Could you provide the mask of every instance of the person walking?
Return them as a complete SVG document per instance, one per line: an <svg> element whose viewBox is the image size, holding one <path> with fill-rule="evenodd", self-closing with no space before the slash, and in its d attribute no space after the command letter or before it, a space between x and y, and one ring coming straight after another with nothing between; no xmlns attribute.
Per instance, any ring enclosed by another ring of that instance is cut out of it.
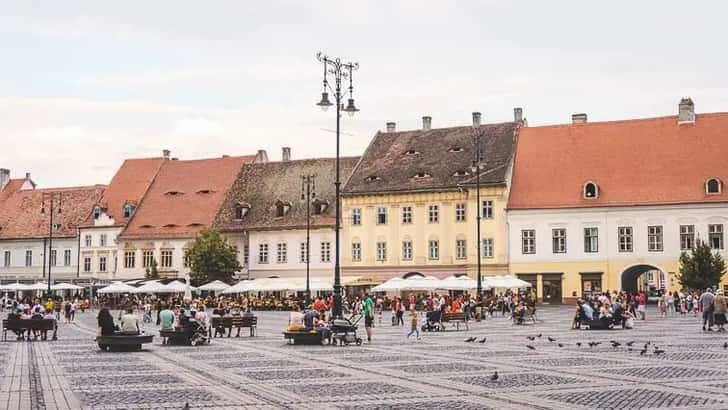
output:
<svg viewBox="0 0 728 410"><path fill-rule="evenodd" d="M397 325L403 326L404 324L403 316L404 312L404 306L401 298L397 298L396 307L396 311Z"/></svg>
<svg viewBox="0 0 728 410"><path fill-rule="evenodd" d="M726 313L728 310L728 302L725 297L723 290L718 290L716 295L713 301L713 312L715 324L718 326L718 332L725 332L726 317Z"/></svg>
<svg viewBox="0 0 728 410"><path fill-rule="evenodd" d="M364 300L362 305L362 309L363 315L365 319L365 330L367 335L367 339L369 343L371 343L373 330L374 320L374 304L370 296L365 293L364 296Z"/></svg>
<svg viewBox="0 0 728 410"><path fill-rule="evenodd" d="M707 288L701 295L699 299L700 308L702 312L703 322L702 331L712 331L713 321L713 308L714 296L712 293L710 288ZM707 329L705 328L707 323Z"/></svg>
<svg viewBox="0 0 728 410"><path fill-rule="evenodd" d="M675 299L672 292L668 292L666 296L667 305L669 314L672 316L676 313L675 307Z"/></svg>
<svg viewBox="0 0 728 410"><path fill-rule="evenodd" d="M646 312L647 296L645 292L644 291L640 291L640 292L637 299L638 303L638 307L637 309L641 320L646 320Z"/></svg>
<svg viewBox="0 0 728 410"><path fill-rule="evenodd" d="M416 334L417 341L421 339L420 338L418 327L418 318L416 310L413 308L411 309L410 309L411 331L408 333L407 338L409 338L413 333Z"/></svg>

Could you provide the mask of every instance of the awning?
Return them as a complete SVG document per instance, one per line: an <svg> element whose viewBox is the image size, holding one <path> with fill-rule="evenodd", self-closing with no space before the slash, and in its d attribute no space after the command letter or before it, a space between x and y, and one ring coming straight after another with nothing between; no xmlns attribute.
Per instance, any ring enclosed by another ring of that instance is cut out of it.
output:
<svg viewBox="0 0 728 410"><path fill-rule="evenodd" d="M455 276L453 275L442 280L440 285L440 289L451 290L464 290L477 289L477 280L472 279L467 276Z"/></svg>
<svg viewBox="0 0 728 410"><path fill-rule="evenodd" d="M222 291L231 287L231 286L219 280L216 280L199 287L198 290L203 291Z"/></svg>
<svg viewBox="0 0 728 410"><path fill-rule="evenodd" d="M422 290L429 290L442 289L441 285L442 281L432 276L423 277L415 276L407 279L393 278L382 284L371 289L376 292L389 291L411 290L415 291Z"/></svg>
<svg viewBox="0 0 728 410"><path fill-rule="evenodd" d="M79 290L84 289L84 287L68 283L57 283L51 286L52 291L53 290Z"/></svg>
<svg viewBox="0 0 728 410"><path fill-rule="evenodd" d="M116 294L131 293L137 288L118 281L109 285L98 290L97 292L102 294L107 293L112 294Z"/></svg>
<svg viewBox="0 0 728 410"><path fill-rule="evenodd" d="M532 287L531 283L527 282L509 275L503 276L488 276L483 278L483 288L488 289L501 288L506 289L521 288Z"/></svg>
<svg viewBox="0 0 728 410"><path fill-rule="evenodd" d="M353 287L358 286L373 286L382 284L387 280L382 277L350 277L342 279L343 286L349 286Z"/></svg>

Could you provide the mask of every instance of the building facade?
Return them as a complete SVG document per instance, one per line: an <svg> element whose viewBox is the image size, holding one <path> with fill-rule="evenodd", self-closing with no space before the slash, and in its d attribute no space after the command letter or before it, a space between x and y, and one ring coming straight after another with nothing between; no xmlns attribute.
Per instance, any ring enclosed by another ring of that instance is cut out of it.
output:
<svg viewBox="0 0 728 410"><path fill-rule="evenodd" d="M699 239L708 242L714 250L726 257L724 232L728 225L728 196L722 187L728 176L725 160L728 149L728 114L695 114L692 101L686 98L680 103L678 116L609 122L589 123L585 114L574 114L571 124L524 128L520 134L514 166L512 191L507 209L511 272L532 283L540 301L555 303L571 302L578 298L609 290L635 291L639 288L652 292L680 289L678 278L680 252L691 250Z"/></svg>
<svg viewBox="0 0 728 410"><path fill-rule="evenodd" d="M424 117L422 130L397 132L393 123L388 123L387 132L377 133L354 170L343 191L343 270L346 275L383 280L394 277L402 277L412 272L440 277L456 274L477 275L477 246L481 247L481 271L485 276L508 273L505 211L513 152L518 130L523 124L520 109L516 109L514 122L480 125L480 113L473 113L473 126L431 129L431 117ZM476 201L476 168L474 163L478 135L481 142L480 190L481 204ZM477 206L481 207L481 237L476 236Z"/></svg>

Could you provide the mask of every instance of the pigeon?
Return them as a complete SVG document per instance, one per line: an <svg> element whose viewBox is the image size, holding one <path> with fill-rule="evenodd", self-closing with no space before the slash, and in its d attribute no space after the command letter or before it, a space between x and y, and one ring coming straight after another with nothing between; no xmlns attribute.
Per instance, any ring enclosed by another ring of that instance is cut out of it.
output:
<svg viewBox="0 0 728 410"><path fill-rule="evenodd" d="M628 351L631 353L633 350L631 347L627 349L629 350Z"/></svg>
<svg viewBox="0 0 728 410"><path fill-rule="evenodd" d="M616 348L622 345L621 344L621 343L615 341L611 341L611 343L612 347Z"/></svg>
<svg viewBox="0 0 728 410"><path fill-rule="evenodd" d="M534 346L530 345L526 345L527 348L531 350L536 350Z"/></svg>
<svg viewBox="0 0 728 410"><path fill-rule="evenodd" d="M465 342L470 343L470 342L474 342L476 339L476 337L471 337L467 339L465 339Z"/></svg>
<svg viewBox="0 0 728 410"><path fill-rule="evenodd" d="M546 338L551 342L555 342L557 340L551 337Z"/></svg>
<svg viewBox="0 0 728 410"><path fill-rule="evenodd" d="M593 341L588 343L590 347L594 347L599 345L600 344L602 343L600 342L593 342Z"/></svg>
<svg viewBox="0 0 728 410"><path fill-rule="evenodd" d="M634 341L630 341L626 343L626 345L631 347L635 342Z"/></svg>
<svg viewBox="0 0 728 410"><path fill-rule="evenodd" d="M655 355L659 355L665 353L665 351L661 349L655 349L654 352Z"/></svg>
<svg viewBox="0 0 728 410"><path fill-rule="evenodd" d="M580 342L576 342L576 346L581 347L582 343Z"/></svg>
<svg viewBox="0 0 728 410"><path fill-rule="evenodd" d="M487 339L487 337L483 337L482 339L477 342L481 343L485 343Z"/></svg>
<svg viewBox="0 0 728 410"><path fill-rule="evenodd" d="M535 340L535 337L533 336L527 336L527 339L533 341Z"/></svg>
<svg viewBox="0 0 728 410"><path fill-rule="evenodd" d="M541 332L540 334L537 335L538 338L541 338L542 336Z"/></svg>
<svg viewBox="0 0 728 410"><path fill-rule="evenodd" d="M499 376L497 371L496 370L490 378L491 381L497 381L499 377Z"/></svg>
<svg viewBox="0 0 728 410"><path fill-rule="evenodd" d="M724 349L728 349L728 342L725 342L723 346Z"/></svg>
<svg viewBox="0 0 728 410"><path fill-rule="evenodd" d="M562 348L563 347L565 346L561 343L558 343L558 347Z"/></svg>
<svg viewBox="0 0 728 410"><path fill-rule="evenodd" d="M640 351L640 355L643 356L647 351L648 350L644 349Z"/></svg>

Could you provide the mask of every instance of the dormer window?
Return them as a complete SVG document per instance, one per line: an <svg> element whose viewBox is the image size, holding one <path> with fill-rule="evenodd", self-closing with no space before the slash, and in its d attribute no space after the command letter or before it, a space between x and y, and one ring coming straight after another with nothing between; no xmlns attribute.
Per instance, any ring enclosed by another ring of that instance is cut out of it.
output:
<svg viewBox="0 0 728 410"><path fill-rule="evenodd" d="M215 192L209 189L203 189L196 192L198 194L209 194Z"/></svg>
<svg viewBox="0 0 728 410"><path fill-rule="evenodd" d="M142 224L144 225L140 225L140 228L148 229L149 228L153 228L153 226L148 224Z"/></svg>
<svg viewBox="0 0 728 410"><path fill-rule="evenodd" d="M722 183L719 179L715 178L712 178L707 180L705 184L705 188L706 194L718 194L722 193Z"/></svg>
<svg viewBox="0 0 728 410"><path fill-rule="evenodd" d="M411 178L416 179L430 178L431 176L431 175L424 172L419 172L416 174Z"/></svg>
<svg viewBox="0 0 728 410"><path fill-rule="evenodd" d="M464 170L457 170L459 171L455 171L453 175L455 177L460 177L469 175L469 172Z"/></svg>
<svg viewBox="0 0 728 410"><path fill-rule="evenodd" d="M583 189L583 195L584 199L595 199L597 198L599 194L599 190L597 185L593 182L589 181L589 182L585 183Z"/></svg>
<svg viewBox="0 0 728 410"><path fill-rule="evenodd" d="M173 224L166 224L162 226L165 228L174 228L179 227L179 225Z"/></svg>
<svg viewBox="0 0 728 410"><path fill-rule="evenodd" d="M419 152L413 149L412 149L405 151L405 156L411 156L418 155L419 153Z"/></svg>
<svg viewBox="0 0 728 410"><path fill-rule="evenodd" d="M129 204L125 204L123 208L123 217L126 218L130 218L133 214L135 210L135 208L133 205Z"/></svg>
<svg viewBox="0 0 728 410"><path fill-rule="evenodd" d="M247 214L250 209L250 205L246 203L236 203L234 211L235 211L235 219L238 220L242 220L245 215Z"/></svg>
<svg viewBox="0 0 728 410"><path fill-rule="evenodd" d="M171 190L166 192L165 191L165 195L172 196L176 196L181 195L184 193L179 191L173 190Z"/></svg>
<svg viewBox="0 0 728 410"><path fill-rule="evenodd" d="M291 207L291 203L289 202L285 202L278 200L276 203L276 217L282 217L286 215L290 209Z"/></svg>
<svg viewBox="0 0 728 410"><path fill-rule="evenodd" d="M368 182L377 181L381 179L379 176L373 175L371 175L364 179Z"/></svg>
<svg viewBox="0 0 728 410"><path fill-rule="evenodd" d="M93 219L95 220L99 218L101 213L101 207L99 206L94 206L92 211Z"/></svg>
<svg viewBox="0 0 728 410"><path fill-rule="evenodd" d="M315 215L319 215L324 214L327 210L329 206L329 201L321 200L317 199L313 201L313 210Z"/></svg>
<svg viewBox="0 0 728 410"><path fill-rule="evenodd" d="M452 148L448 149L448 152L453 153L458 153L463 151L463 148L461 147L450 147Z"/></svg>

